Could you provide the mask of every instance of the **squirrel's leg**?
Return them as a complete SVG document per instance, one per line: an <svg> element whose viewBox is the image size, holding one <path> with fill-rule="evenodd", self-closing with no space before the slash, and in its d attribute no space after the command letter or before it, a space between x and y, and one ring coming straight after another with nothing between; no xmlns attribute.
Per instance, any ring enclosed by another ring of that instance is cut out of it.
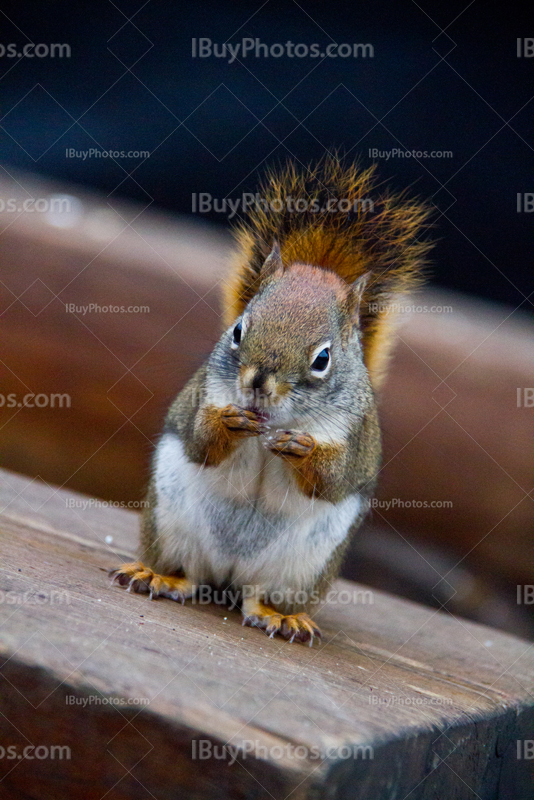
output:
<svg viewBox="0 0 534 800"><path fill-rule="evenodd" d="M141 519L141 539L137 562L125 563L109 572L112 582L127 587L127 591L132 592L149 593L151 600L160 596L184 603L186 599L192 597L194 590L194 586L186 576L178 563L172 568L165 566L161 556L160 539L158 535L154 510L157 504L154 482L152 481L149 486L146 498L146 502Z"/></svg>
<svg viewBox="0 0 534 800"><path fill-rule="evenodd" d="M337 502L355 489L341 479L345 471L346 456L347 450L346 445L341 444L319 443L312 435L302 432L281 430L267 438L266 448L281 458L292 467L295 480L301 491L310 498L319 498L333 502Z"/></svg>
<svg viewBox="0 0 534 800"><path fill-rule="evenodd" d="M194 431L189 454L193 461L209 466L216 466L232 453L240 441L248 437L258 436L268 430L255 413L249 410L243 409L236 405L231 404L222 408L212 405L207 405L198 410L194 424Z"/></svg>
<svg viewBox="0 0 534 800"><path fill-rule="evenodd" d="M279 430L267 438L265 445L270 451L279 456L292 468L293 476L300 490L309 497L336 503L355 493L365 496L369 496L375 484L381 453L380 434L376 410L376 406L372 405L367 410L360 421L350 429L344 441L322 441L308 433L291 430L287 431Z"/></svg>
<svg viewBox="0 0 534 800"><path fill-rule="evenodd" d="M193 426L193 435L187 445L191 459L207 466L217 465L232 452L239 442L247 437L260 435L265 429L261 422L253 412L231 405L221 408L210 405L198 409ZM176 564L177 570L183 574L160 574L140 560L122 565L108 573L113 578L112 583L117 582L122 586L128 586L128 591L148 592L151 599L161 596L182 602L193 595L194 586ZM150 506L143 515L140 556L157 568L161 564L159 538L152 507L157 503L155 487L151 485L148 496Z"/></svg>
<svg viewBox="0 0 534 800"><path fill-rule="evenodd" d="M124 564L117 568L110 571L109 574L112 579L112 584L116 582L123 586L128 586L127 591L148 592L151 600L161 596L184 603L186 599L192 597L194 589L193 585L188 578L169 575L161 575L155 572L151 568L144 566L141 561Z"/></svg>
<svg viewBox="0 0 534 800"><path fill-rule="evenodd" d="M311 647L316 636L320 640L323 634L307 613L300 613L285 615L278 612L275 608L260 601L255 597L246 597L242 601L243 625L262 628L271 639L276 633L291 641L308 642Z"/></svg>

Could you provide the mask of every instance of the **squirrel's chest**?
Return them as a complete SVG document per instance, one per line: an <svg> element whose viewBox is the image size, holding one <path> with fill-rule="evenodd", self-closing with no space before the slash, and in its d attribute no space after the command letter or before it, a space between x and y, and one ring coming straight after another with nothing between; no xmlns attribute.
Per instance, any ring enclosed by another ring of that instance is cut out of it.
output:
<svg viewBox="0 0 534 800"><path fill-rule="evenodd" d="M323 501L310 499L299 490L290 467L279 457L266 450L257 439L244 440L236 451L219 466L207 467L193 463L187 458L183 444L177 435L165 434L157 446L155 468L155 481L159 514L164 513L168 523L172 517L194 526L204 527L207 523L212 530L245 529L250 532L252 524L266 529L266 533L286 527L297 520L310 522L324 511L323 506L331 506ZM266 537L257 531L259 540Z"/></svg>
<svg viewBox="0 0 534 800"><path fill-rule="evenodd" d="M173 473L174 482L177 478L187 484L189 492L198 498L209 498L210 502L222 507L227 500L233 507L240 506L249 512L255 508L259 514L289 517L300 516L312 508L312 501L299 490L293 476L291 468L279 457L266 450L259 439L251 438L241 442L235 452L218 466L207 467L191 464L185 456L181 443L177 438L173 437L170 441L160 443L169 457L163 459L167 471ZM159 470L160 476L164 470Z"/></svg>
<svg viewBox="0 0 534 800"><path fill-rule="evenodd" d="M264 448L261 441L254 437L243 442L233 455L218 466L207 471L205 476L215 494L223 498L247 505L254 504L264 513L277 514L283 512L287 515L300 514L311 505L311 501L300 492L294 480L291 468L279 457Z"/></svg>
<svg viewBox="0 0 534 800"><path fill-rule="evenodd" d="M236 455L229 458L220 466L207 468L191 462L187 457L182 443L176 435L166 434L158 444L154 475L157 500L155 511L160 543L169 564L176 563L197 581L207 579L217 582L243 570L258 583L304 585L321 570L333 550L346 536L350 526L361 510L360 499L356 494L336 506L321 500L313 501L300 492L287 465L254 440L244 442Z"/></svg>

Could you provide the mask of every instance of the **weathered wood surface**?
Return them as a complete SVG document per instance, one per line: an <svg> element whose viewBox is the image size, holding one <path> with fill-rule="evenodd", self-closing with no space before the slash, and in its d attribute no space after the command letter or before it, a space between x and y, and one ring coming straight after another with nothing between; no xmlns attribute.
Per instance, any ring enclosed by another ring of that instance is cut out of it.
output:
<svg viewBox="0 0 534 800"><path fill-rule="evenodd" d="M0 474L0 531L2 556L0 578L0 746L69 746L70 759L0 760L0 799L133 798L267 798L365 798L369 800L459 800L532 797L534 760L517 759L518 743L534 738L534 651L532 645L504 634L346 582L335 585L348 594L329 604L317 616L326 635L323 644L312 648L267 638L261 631L242 627L239 613L223 607L155 602L110 586L106 571L132 552L137 540L137 516L126 510L94 507L89 499L5 472ZM226 760L192 758L193 741L203 739L214 745L241 748L241 756L230 766L231 748ZM125 705L87 703L85 708L66 699L73 696L80 699L120 697Z"/></svg>
<svg viewBox="0 0 534 800"><path fill-rule="evenodd" d="M0 237L2 337L0 372L2 396L15 393L19 402L26 393L68 393L71 397L70 408L24 408L0 405L0 463L8 468L100 497L125 501L141 498L154 438L159 432L167 404L209 352L220 331L218 285L225 277L230 236L210 225L195 224L123 204L114 211L105 199L73 188L69 190L79 202L67 227L57 227L55 218L39 213L14 215ZM517 583L531 583L534 565L532 481L534 473L534 416L531 408L517 407L517 390L531 387L534 364L532 322L520 313L475 302L447 292L417 294L413 301L419 307L451 306L452 313L426 312L407 315L381 402L385 457L378 488L383 501L448 501L451 508L382 507L375 511L376 522L445 546L472 565ZM45 197L65 190L30 176L17 176L19 183L0 176L0 191L4 197ZM66 313L66 305L149 306L149 313Z"/></svg>

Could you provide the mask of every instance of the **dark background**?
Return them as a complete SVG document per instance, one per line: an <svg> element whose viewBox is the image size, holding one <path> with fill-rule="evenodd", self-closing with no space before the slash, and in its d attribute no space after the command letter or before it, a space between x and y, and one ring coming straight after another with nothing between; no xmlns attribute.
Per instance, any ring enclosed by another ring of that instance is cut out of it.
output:
<svg viewBox="0 0 534 800"><path fill-rule="evenodd" d="M5 170L16 168L89 185L108 194L110 203L122 196L185 214L191 213L193 193L206 192L219 199L253 191L265 165L291 157L303 163L321 156L326 149L341 148L369 166L369 149L452 150L453 158L379 160L379 177L397 189L408 187L438 206L432 272L437 283L530 310L533 214L516 212L516 194L534 191L532 132L534 58L517 58L517 38L534 36L534 19L528 5L454 2L440 5L427 2L318 3L268 2L132 3L123 1L91 4L51 2L30 7L6 1L2 13L2 43L69 43L71 58L0 58L2 80L1 159ZM251 55L232 64L221 58L191 58L191 39L202 37L235 44L245 37L259 38L263 43L371 43L374 48L374 58L255 58ZM66 149L149 150L148 159L66 158ZM212 213L210 217L227 225L226 215Z"/></svg>

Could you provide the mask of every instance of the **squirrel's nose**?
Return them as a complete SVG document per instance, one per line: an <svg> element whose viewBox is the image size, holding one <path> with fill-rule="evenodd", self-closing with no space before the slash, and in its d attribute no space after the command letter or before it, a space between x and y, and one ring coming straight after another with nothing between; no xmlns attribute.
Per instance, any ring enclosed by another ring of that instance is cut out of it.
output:
<svg viewBox="0 0 534 800"><path fill-rule="evenodd" d="M252 389L267 397L272 395L275 383L274 376L268 373L259 371L255 375L252 382Z"/></svg>
<svg viewBox="0 0 534 800"><path fill-rule="evenodd" d="M251 388L255 390L260 390L264 388L265 378L266 377L264 373L260 371L255 373L253 380Z"/></svg>
<svg viewBox="0 0 534 800"><path fill-rule="evenodd" d="M250 389L268 397L272 395L277 382L271 372L264 370L248 367L241 373L241 385L242 389Z"/></svg>

